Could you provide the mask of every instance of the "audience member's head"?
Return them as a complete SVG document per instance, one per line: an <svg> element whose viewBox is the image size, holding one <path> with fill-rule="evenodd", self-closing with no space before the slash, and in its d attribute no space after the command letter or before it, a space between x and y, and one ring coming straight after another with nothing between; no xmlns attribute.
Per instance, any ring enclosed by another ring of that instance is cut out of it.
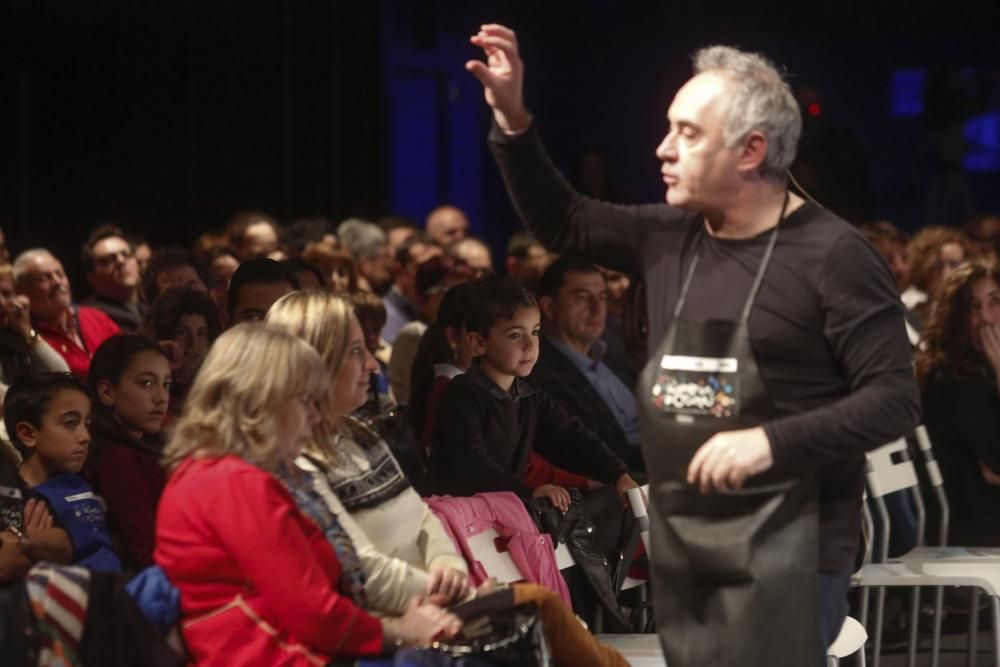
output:
<svg viewBox="0 0 1000 667"><path fill-rule="evenodd" d="M314 289L327 289L327 284L326 275L321 268L301 257L294 257L291 259L286 259L284 263L292 273L299 284L299 289L307 290Z"/></svg>
<svg viewBox="0 0 1000 667"><path fill-rule="evenodd" d="M440 340L434 355L433 363L448 363L464 371L470 366L473 354L466 337L468 315L475 306L471 303L476 299L476 281L465 281L448 290L444 295L439 307L437 320L432 328L440 333Z"/></svg>
<svg viewBox="0 0 1000 667"><path fill-rule="evenodd" d="M129 302L137 299L139 295L140 271L132 246L121 229L113 225L102 225L91 233L82 248L81 258L87 279L91 287L98 296L115 302Z"/></svg>
<svg viewBox="0 0 1000 667"><path fill-rule="evenodd" d="M539 283L538 300L547 335L587 355L591 347L603 334L606 322L607 308L607 291L604 277L596 265L576 257L562 256L549 265Z"/></svg>
<svg viewBox="0 0 1000 667"><path fill-rule="evenodd" d="M437 319L439 307L443 298L448 291L455 286L468 281L476 277L476 273L462 261L443 255L438 255L427 260L418 267L415 280L416 304L420 310L425 322L432 323Z"/></svg>
<svg viewBox="0 0 1000 667"><path fill-rule="evenodd" d="M265 213L252 211L237 214L227 226L227 233L230 246L235 249L241 260L265 257L279 260L285 258L279 246L279 235L280 231L276 220Z"/></svg>
<svg viewBox="0 0 1000 667"><path fill-rule="evenodd" d="M378 352L381 346L381 331L387 320L387 313L382 299L372 292L362 291L355 291L348 295L355 313L362 328L366 348L373 356Z"/></svg>
<svg viewBox="0 0 1000 667"><path fill-rule="evenodd" d="M463 238L468 235L470 226L468 218L462 210L452 205L445 204L436 208L429 213L426 219L425 229L427 236L440 246L444 247Z"/></svg>
<svg viewBox="0 0 1000 667"><path fill-rule="evenodd" d="M337 246L337 239L333 232L333 223L327 218L319 216L296 219L282 228L280 235L280 243L290 258L296 258L301 256L307 248L316 243L325 243Z"/></svg>
<svg viewBox="0 0 1000 667"><path fill-rule="evenodd" d="M266 320L268 327L275 327L287 333L298 335L319 353L328 376L332 378L327 395L319 403L326 427L335 427L341 418L359 408L366 402L370 384L370 374L378 369L374 359L365 346L362 329L349 300L324 292L294 292L279 300L269 312Z"/></svg>
<svg viewBox="0 0 1000 667"><path fill-rule="evenodd" d="M604 277L607 290L607 304L609 313L614 313L620 316L623 315L627 299L628 290L632 284L632 280L628 274L598 265L598 267Z"/></svg>
<svg viewBox="0 0 1000 667"><path fill-rule="evenodd" d="M256 321L263 320L269 308L283 295L299 288L298 282L295 276L285 264L268 258L258 258L243 262L232 276L227 296L229 327L247 321Z"/></svg>
<svg viewBox="0 0 1000 667"><path fill-rule="evenodd" d="M520 231L512 235L508 243L505 262L506 276L525 287L533 293L537 290L538 282L546 267L553 261L554 257L530 232Z"/></svg>
<svg viewBox="0 0 1000 667"><path fill-rule="evenodd" d="M1000 214L988 214L975 217L966 224L964 229L969 245L972 257L996 260L1000 251Z"/></svg>
<svg viewBox="0 0 1000 667"><path fill-rule="evenodd" d="M395 256L396 252L401 245L410 238L420 233L420 231L415 222L407 218L399 216L387 216L378 220L377 224L385 231L387 238L388 253L391 257Z"/></svg>
<svg viewBox="0 0 1000 667"><path fill-rule="evenodd" d="M337 229L337 236L342 247L350 253L353 258L359 275L371 290L381 294L392 285L392 257L388 252L385 232L376 224L356 218L351 218L342 222Z"/></svg>
<svg viewBox="0 0 1000 667"><path fill-rule="evenodd" d="M3 418L11 442L19 453L23 462L22 475L34 485L62 473L79 473L87 459L90 442L89 424L91 411L90 396L86 386L69 373L25 374L13 382L4 399Z"/></svg>
<svg viewBox="0 0 1000 667"><path fill-rule="evenodd" d="M331 244L324 242L318 242L308 246L302 256L304 260L317 267L324 273L331 292L339 294L345 294L353 292L358 289L358 278L354 261L349 253Z"/></svg>
<svg viewBox="0 0 1000 667"><path fill-rule="evenodd" d="M209 280L209 294L219 307L221 312L225 312L225 297L231 277L239 266L240 261L234 250L227 246L215 246L206 253L204 266Z"/></svg>
<svg viewBox="0 0 1000 667"><path fill-rule="evenodd" d="M194 244L194 251L197 261L203 266L208 266L212 257L218 248L228 248L229 238L228 234L224 231L215 229L206 231L199 235ZM235 256L235 251L230 248L230 252Z"/></svg>
<svg viewBox="0 0 1000 667"><path fill-rule="evenodd" d="M479 275L489 272L494 270L490 249L482 240L471 236L467 236L455 242L446 247L445 253L450 256L461 260Z"/></svg>
<svg viewBox="0 0 1000 667"><path fill-rule="evenodd" d="M30 299L31 318L43 322L56 322L66 315L72 302L72 296L70 284L61 264L48 250L40 248L23 251L13 262L13 272L17 291Z"/></svg>
<svg viewBox="0 0 1000 667"><path fill-rule="evenodd" d="M143 278L143 292L146 303L152 303L166 288L184 288L198 291L207 292L206 277L202 275L201 270L193 253L183 248L176 247L158 250L153 254Z"/></svg>
<svg viewBox="0 0 1000 667"><path fill-rule="evenodd" d="M934 297L929 318L923 330L924 345L917 353L917 376L924 383L933 373L940 372L961 378L982 369L984 329L991 328L995 334L1000 332L1000 265L989 260L978 259L963 264L949 274Z"/></svg>
<svg viewBox="0 0 1000 667"><path fill-rule="evenodd" d="M140 275L143 276L147 269L153 253L152 249L149 243L142 236L132 233L128 239L133 248L133 252L136 259Z"/></svg>
<svg viewBox="0 0 1000 667"><path fill-rule="evenodd" d="M888 220L859 225L858 229L872 243L887 262L895 280L898 289L901 293L906 290L910 283L910 260L908 248L909 240L907 235Z"/></svg>
<svg viewBox="0 0 1000 667"><path fill-rule="evenodd" d="M536 299L525 288L510 279L492 273L475 280L475 298L469 301L470 309L466 319L467 338L473 355L479 359L481 369L504 390L509 390L514 378L529 375L537 359L540 315Z"/></svg>
<svg viewBox="0 0 1000 667"><path fill-rule="evenodd" d="M23 369L30 368L31 361L29 356L31 344L30 301L26 296L16 294L13 267L8 263L0 262L0 372L9 381Z"/></svg>
<svg viewBox="0 0 1000 667"><path fill-rule="evenodd" d="M909 245L909 253L911 261L910 275L912 284L932 297L938 286L967 258L966 241L962 233L957 230L944 227L930 226L922 229L913 237Z"/></svg>
<svg viewBox="0 0 1000 667"><path fill-rule="evenodd" d="M160 433L168 410L172 377L168 358L158 344L142 336L134 335L122 335L109 338L97 348L91 363L88 381L96 397L95 416L107 417L105 423L114 425L136 439Z"/></svg>
<svg viewBox="0 0 1000 667"><path fill-rule="evenodd" d="M157 341L175 341L183 356L179 364L173 371L173 382L182 385L189 385L193 380L211 345L221 332L218 310L212 299L199 291L171 288L163 292L146 313L143 333L147 338Z"/></svg>
<svg viewBox="0 0 1000 667"><path fill-rule="evenodd" d="M416 288L416 275L419 266L431 258L442 254L442 248L420 234L409 239L400 246L396 253L393 263L393 269L394 285L406 298L415 303L417 299Z"/></svg>
<svg viewBox="0 0 1000 667"><path fill-rule="evenodd" d="M177 422L164 453L165 463L171 469L191 455L212 456L235 455L273 473L283 466L289 466L312 435L312 429L319 419L316 404L319 398L326 395L329 378L328 370L314 349L297 337L268 326L241 324L223 333L208 354L187 397L184 414Z"/></svg>

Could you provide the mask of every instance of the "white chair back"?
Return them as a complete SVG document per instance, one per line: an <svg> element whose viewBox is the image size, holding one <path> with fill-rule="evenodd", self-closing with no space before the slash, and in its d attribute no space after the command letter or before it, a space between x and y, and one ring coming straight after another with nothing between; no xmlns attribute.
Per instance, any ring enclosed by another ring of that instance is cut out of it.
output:
<svg viewBox="0 0 1000 667"><path fill-rule="evenodd" d="M650 554L649 534L650 526L646 502L643 499L644 493L648 499L649 486L648 484L638 488L632 488L627 491L627 496L634 516L639 526L640 533L640 537L647 555Z"/></svg>
<svg viewBox="0 0 1000 667"><path fill-rule="evenodd" d="M907 445L905 439L901 438L867 453L867 479L869 496L876 498L880 498L897 491L914 488L919 484L914 466L907 454Z"/></svg>

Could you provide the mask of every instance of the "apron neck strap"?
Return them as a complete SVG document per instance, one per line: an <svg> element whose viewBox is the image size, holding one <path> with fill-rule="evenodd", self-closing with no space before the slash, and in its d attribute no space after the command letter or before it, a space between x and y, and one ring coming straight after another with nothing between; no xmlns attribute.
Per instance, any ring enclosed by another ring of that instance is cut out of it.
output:
<svg viewBox="0 0 1000 667"><path fill-rule="evenodd" d="M748 321L751 310L761 285L775 247L780 225L784 219L790 196L788 190L786 189L778 220L770 235L768 243L741 313L740 322L744 324ZM704 241L704 236L701 236L690 266L685 278L673 315L674 320L678 318L684 305L700 256L700 246Z"/></svg>

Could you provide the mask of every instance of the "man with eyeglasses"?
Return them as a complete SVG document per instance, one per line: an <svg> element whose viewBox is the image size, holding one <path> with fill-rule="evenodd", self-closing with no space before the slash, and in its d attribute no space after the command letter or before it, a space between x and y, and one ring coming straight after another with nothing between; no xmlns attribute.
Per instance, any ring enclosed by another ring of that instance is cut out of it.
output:
<svg viewBox="0 0 1000 667"><path fill-rule="evenodd" d="M102 225L92 232L82 249L82 259L87 279L94 293L83 303L101 310L107 314L127 333L136 333L141 325L144 313L144 305L140 303L139 296L140 272L133 248L121 229L113 225Z"/></svg>

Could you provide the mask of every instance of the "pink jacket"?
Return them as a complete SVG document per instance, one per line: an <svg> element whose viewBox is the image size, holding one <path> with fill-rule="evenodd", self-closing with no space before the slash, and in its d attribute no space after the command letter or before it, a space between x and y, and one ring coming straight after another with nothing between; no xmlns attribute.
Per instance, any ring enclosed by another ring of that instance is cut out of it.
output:
<svg viewBox="0 0 1000 667"><path fill-rule="evenodd" d="M472 554L467 540L488 528L493 528L499 536L507 541L507 548L514 562L527 581L546 587L559 594L567 605L571 607L569 592L556 564L554 552L555 546L548 534L540 534L519 497L511 492L479 493L471 497L433 496L424 499L441 521L456 547L469 564L470 578L475 586L489 578L483 566Z"/></svg>

